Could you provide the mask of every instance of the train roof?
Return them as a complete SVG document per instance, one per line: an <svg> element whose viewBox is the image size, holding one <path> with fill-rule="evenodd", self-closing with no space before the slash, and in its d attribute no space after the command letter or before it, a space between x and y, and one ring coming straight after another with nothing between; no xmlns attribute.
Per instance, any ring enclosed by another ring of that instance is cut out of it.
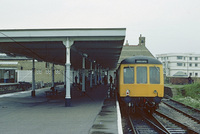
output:
<svg viewBox="0 0 200 134"><path fill-rule="evenodd" d="M160 61L152 57L144 56L132 56L134 57L130 57L125 59L121 61L121 64L162 64Z"/></svg>

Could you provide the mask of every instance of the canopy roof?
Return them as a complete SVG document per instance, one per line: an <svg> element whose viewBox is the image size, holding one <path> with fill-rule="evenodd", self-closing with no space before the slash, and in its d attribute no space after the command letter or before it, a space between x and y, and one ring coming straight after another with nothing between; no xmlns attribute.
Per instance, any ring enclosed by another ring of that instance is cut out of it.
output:
<svg viewBox="0 0 200 134"><path fill-rule="evenodd" d="M71 63L73 68L77 69L82 68L82 56L87 54L87 62L94 61L99 64L104 68L114 69L117 65L123 44L125 36L126 28L94 28L88 29L90 28L84 29L20 29L4 30L0 30L0 52L15 56L25 56L29 58L33 58L42 61L49 62L57 64L65 65L66 61L66 46L62 43L69 39L72 45L70 51L71 55L70 57ZM90 64L86 63L86 68L89 68Z"/></svg>

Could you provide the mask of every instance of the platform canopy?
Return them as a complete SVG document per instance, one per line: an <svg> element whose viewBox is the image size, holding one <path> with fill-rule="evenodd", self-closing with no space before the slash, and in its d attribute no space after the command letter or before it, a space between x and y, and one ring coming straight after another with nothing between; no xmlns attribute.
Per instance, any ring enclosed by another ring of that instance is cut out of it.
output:
<svg viewBox="0 0 200 134"><path fill-rule="evenodd" d="M89 64L87 62L94 61L98 64L100 64L103 68L114 69L117 65L125 37L126 28L83 28L75 29L18 29L0 30L0 52L8 54L14 56L25 56L29 58L33 58L42 61L63 65L65 65L66 61L66 48L63 42L65 42L68 38L72 43L70 51L70 58L71 64L73 68L77 69L81 68L82 64L82 56L86 55L87 57L86 68L89 68Z"/></svg>

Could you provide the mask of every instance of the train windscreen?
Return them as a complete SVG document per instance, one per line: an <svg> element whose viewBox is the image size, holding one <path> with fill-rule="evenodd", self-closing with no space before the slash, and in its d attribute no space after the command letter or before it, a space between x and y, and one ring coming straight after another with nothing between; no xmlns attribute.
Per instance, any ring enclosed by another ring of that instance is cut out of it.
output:
<svg viewBox="0 0 200 134"><path fill-rule="evenodd" d="M137 67L137 83L140 84L146 84L147 82L147 67Z"/></svg>
<svg viewBox="0 0 200 134"><path fill-rule="evenodd" d="M150 74L150 84L160 84L160 68L156 67L151 67L149 68Z"/></svg>
<svg viewBox="0 0 200 134"><path fill-rule="evenodd" d="M134 67L124 67L124 71L123 69L124 75L124 84L133 84L134 82Z"/></svg>

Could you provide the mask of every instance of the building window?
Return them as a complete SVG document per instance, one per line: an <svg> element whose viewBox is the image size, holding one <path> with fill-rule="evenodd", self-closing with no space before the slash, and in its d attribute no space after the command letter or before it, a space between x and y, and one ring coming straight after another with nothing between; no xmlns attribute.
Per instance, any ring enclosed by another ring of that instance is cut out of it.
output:
<svg viewBox="0 0 200 134"><path fill-rule="evenodd" d="M42 74L42 70L36 70L36 74Z"/></svg>
<svg viewBox="0 0 200 134"><path fill-rule="evenodd" d="M50 69L46 69L46 74L50 74L51 73Z"/></svg>
<svg viewBox="0 0 200 134"><path fill-rule="evenodd" d="M55 70L56 74L60 74L60 70Z"/></svg>
<svg viewBox="0 0 200 134"><path fill-rule="evenodd" d="M198 65L199 64L195 63L195 67L198 67Z"/></svg>
<svg viewBox="0 0 200 134"><path fill-rule="evenodd" d="M198 60L198 57L195 57L195 60Z"/></svg>
<svg viewBox="0 0 200 134"><path fill-rule="evenodd" d="M182 66L182 63L177 63L177 66Z"/></svg>
<svg viewBox="0 0 200 134"><path fill-rule="evenodd" d="M192 60L192 57L189 57L189 60Z"/></svg>
<svg viewBox="0 0 200 134"><path fill-rule="evenodd" d="M180 60L182 59L182 56L177 56L177 59Z"/></svg>
<svg viewBox="0 0 200 134"><path fill-rule="evenodd" d="M195 73L196 78L198 75L198 73Z"/></svg>
<svg viewBox="0 0 200 134"><path fill-rule="evenodd" d="M188 73L191 75L188 76L192 76L192 73Z"/></svg>
<svg viewBox="0 0 200 134"><path fill-rule="evenodd" d="M50 66L48 62L46 62L45 67L48 68L50 67L48 66Z"/></svg>
<svg viewBox="0 0 200 134"><path fill-rule="evenodd" d="M185 56L184 59L185 61Z"/></svg>

